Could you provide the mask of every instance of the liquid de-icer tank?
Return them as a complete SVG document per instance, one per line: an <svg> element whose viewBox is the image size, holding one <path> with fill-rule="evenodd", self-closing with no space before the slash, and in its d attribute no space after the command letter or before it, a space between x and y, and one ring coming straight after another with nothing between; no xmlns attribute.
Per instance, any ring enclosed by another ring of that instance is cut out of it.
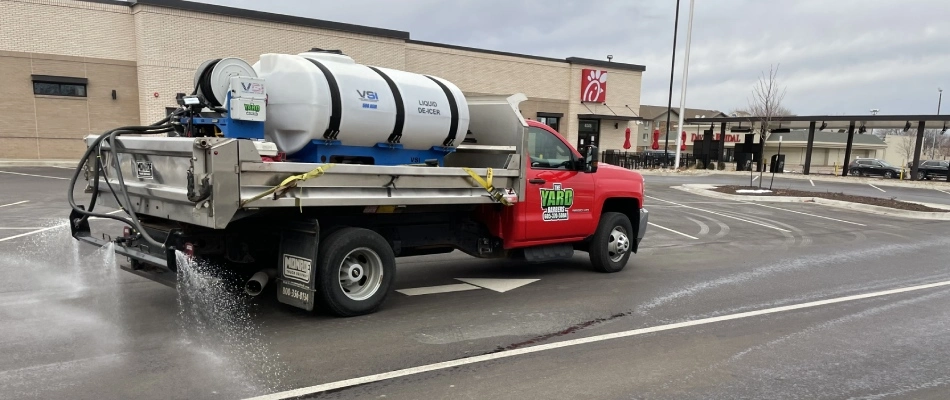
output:
<svg viewBox="0 0 950 400"><path fill-rule="evenodd" d="M419 163L435 160L441 165L442 158L464 139L469 126L469 109L464 95L456 85L439 77L359 64L340 52L314 49L300 54L263 54L258 62L252 65L258 76L266 81L268 118L265 123L265 136L292 160L311 162L346 162L383 165Z"/></svg>

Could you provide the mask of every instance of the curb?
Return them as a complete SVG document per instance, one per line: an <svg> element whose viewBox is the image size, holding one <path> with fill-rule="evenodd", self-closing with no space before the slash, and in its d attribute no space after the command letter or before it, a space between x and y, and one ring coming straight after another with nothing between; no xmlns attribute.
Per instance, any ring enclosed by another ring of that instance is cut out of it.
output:
<svg viewBox="0 0 950 400"><path fill-rule="evenodd" d="M74 168L78 165L78 160L4 160L0 159L0 167L6 168L9 167L65 167Z"/></svg>
<svg viewBox="0 0 950 400"><path fill-rule="evenodd" d="M917 219L950 221L950 212L930 212L903 210L894 209L886 207L813 197L767 196L756 196L734 195L712 191L708 189L717 187L716 185L700 184L687 184L671 188L707 197L744 202L810 203L814 203L836 208L858 211L879 215ZM945 205L914 202L908 202L935 208L950 210L950 206Z"/></svg>
<svg viewBox="0 0 950 400"><path fill-rule="evenodd" d="M881 178L873 178L845 176L840 176L828 174L817 174L803 175L799 173L785 173L781 174L776 174L776 177L788 179L807 180L813 180L816 182L837 182L863 184L874 184L878 186L929 189L945 189L950 188L950 182L942 181L929 181L889 180ZM644 176L675 176L686 177L718 175L741 176L749 176L749 171L740 171L718 170L714 171L706 170L680 170L680 172L675 172L668 170L656 169L658 170L636 170ZM762 177L770 177L771 173L765 173ZM757 172L754 176L758 176Z"/></svg>

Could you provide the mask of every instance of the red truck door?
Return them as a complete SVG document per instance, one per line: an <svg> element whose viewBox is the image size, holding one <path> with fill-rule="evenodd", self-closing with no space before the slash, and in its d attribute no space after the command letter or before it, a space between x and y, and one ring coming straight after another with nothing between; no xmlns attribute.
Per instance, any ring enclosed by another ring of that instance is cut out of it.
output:
<svg viewBox="0 0 950 400"><path fill-rule="evenodd" d="M525 241L529 242L570 238L583 238L593 233L596 223L592 216L594 185L594 175L578 170L580 156L558 135L544 128L531 125L528 129L528 144L527 149L529 164L526 175L528 179L525 206L521 208L526 234Z"/></svg>

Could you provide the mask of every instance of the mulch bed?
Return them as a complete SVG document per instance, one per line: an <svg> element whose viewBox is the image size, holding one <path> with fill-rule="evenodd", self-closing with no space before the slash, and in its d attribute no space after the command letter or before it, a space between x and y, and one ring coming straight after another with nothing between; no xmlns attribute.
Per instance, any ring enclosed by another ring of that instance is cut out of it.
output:
<svg viewBox="0 0 950 400"><path fill-rule="evenodd" d="M758 187L738 186L721 186L711 190L724 193L751 196L776 196L799 197L813 197L879 206L903 210L929 212L950 212L950 210L940 209L933 208L918 204L899 201L892 198L889 199L863 196L850 195L842 193L826 192L818 192L798 190L773 188L771 193L736 193L736 190L751 189L758 189Z"/></svg>

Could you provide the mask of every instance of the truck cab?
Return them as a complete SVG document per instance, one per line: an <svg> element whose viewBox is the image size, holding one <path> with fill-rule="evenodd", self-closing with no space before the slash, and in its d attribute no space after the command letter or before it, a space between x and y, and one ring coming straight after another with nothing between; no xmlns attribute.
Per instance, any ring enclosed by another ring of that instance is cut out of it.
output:
<svg viewBox="0 0 950 400"><path fill-rule="evenodd" d="M508 216L512 219L507 225L509 229L492 229L493 233L503 238L505 249L521 249L529 260L541 260L571 255L574 250L589 251L596 270L614 273L622 269L632 252L636 252L646 230L648 213L643 207L643 176L637 172L606 164L599 164L596 146L587 146L580 150L574 148L560 133L540 122L527 119L524 201L514 205Z"/></svg>

